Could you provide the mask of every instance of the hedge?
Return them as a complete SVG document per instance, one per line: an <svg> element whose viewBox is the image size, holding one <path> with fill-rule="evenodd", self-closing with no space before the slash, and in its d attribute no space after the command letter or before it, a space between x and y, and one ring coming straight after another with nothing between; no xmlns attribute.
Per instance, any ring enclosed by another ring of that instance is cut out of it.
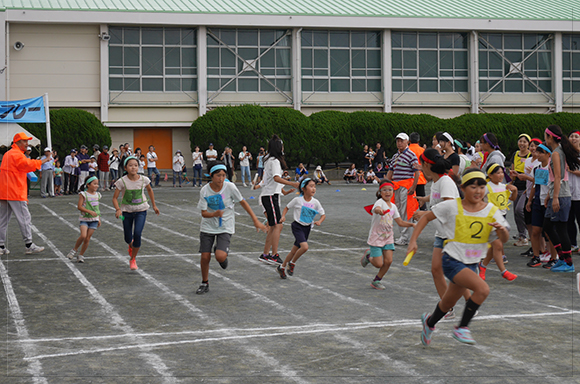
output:
<svg viewBox="0 0 580 384"><path fill-rule="evenodd" d="M101 148L105 145L110 147L112 142L109 129L101 123L97 117L86 111L73 108L64 108L66 109L50 110L50 117L52 147L57 150L58 154L62 158L69 154L70 149L75 148L79 149L81 145L87 145L90 154L94 144L98 144ZM47 146L46 127L46 123L26 123L28 124L20 124L33 135L39 139L43 148Z"/></svg>
<svg viewBox="0 0 580 384"><path fill-rule="evenodd" d="M566 134L580 128L580 114L566 113L542 114L466 114L450 119L443 119L427 114L413 115L398 113L321 111L307 117L300 112L289 108L270 108L253 105L245 105L233 107L218 107L194 121L190 128L190 138L192 149L198 144L203 151L211 141L220 152L226 145L232 147L235 152L241 150L242 145L246 145L251 153L256 154L260 146L266 147L268 141L275 132L284 140L286 157L289 166L294 166L301 162L308 164L324 164L351 161L362 165L362 147L366 144L374 146L377 142L381 142L385 148L387 156L391 156L396 150L395 136L400 132L418 132L421 136L421 144L431 145L432 136L438 131L447 131L454 137L474 143L486 132L492 132L497 136L502 150L506 156L517 149L517 138L522 132L543 139L543 133L546 127L551 124L559 125Z"/></svg>

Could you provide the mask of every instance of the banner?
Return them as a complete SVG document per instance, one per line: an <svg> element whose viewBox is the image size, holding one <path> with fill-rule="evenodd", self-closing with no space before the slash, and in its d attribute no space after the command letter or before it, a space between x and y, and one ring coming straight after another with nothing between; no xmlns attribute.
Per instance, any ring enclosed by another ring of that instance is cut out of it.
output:
<svg viewBox="0 0 580 384"><path fill-rule="evenodd" d="M8 101L0 102L0 123L4 122L21 123L42 123L46 122L46 117L44 105L43 96L41 96L36 98L16 101Z"/></svg>

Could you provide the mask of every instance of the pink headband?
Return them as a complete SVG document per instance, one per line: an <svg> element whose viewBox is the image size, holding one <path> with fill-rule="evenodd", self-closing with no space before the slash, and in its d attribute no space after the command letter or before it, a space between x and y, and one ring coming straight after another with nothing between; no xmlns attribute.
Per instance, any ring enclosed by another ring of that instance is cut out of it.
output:
<svg viewBox="0 0 580 384"><path fill-rule="evenodd" d="M559 140L561 140L561 137L555 134L551 131L550 132L549 128L546 128L545 133L549 134L550 135Z"/></svg>

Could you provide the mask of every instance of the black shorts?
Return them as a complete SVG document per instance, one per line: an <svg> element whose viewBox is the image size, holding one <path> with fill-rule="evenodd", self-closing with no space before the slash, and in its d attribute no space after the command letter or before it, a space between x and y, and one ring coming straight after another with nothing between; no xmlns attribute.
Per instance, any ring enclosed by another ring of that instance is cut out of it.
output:
<svg viewBox="0 0 580 384"><path fill-rule="evenodd" d="M216 245L216 249L220 250L226 253L229 253L229 248L231 236L229 233L211 234L200 232L200 246L199 253L211 253L215 241Z"/></svg>
<svg viewBox="0 0 580 384"><path fill-rule="evenodd" d="M543 228L544 220L545 213L546 209L545 207L541 206L539 202L536 201L539 199L534 199L534 201L532 204L532 220L531 225L537 227Z"/></svg>
<svg viewBox="0 0 580 384"><path fill-rule="evenodd" d="M279 194L272 195L266 195L261 197L261 202L267 216L269 226L273 226L279 224L281 219L281 214L279 204Z"/></svg>
<svg viewBox="0 0 580 384"><path fill-rule="evenodd" d="M305 226L304 225L297 223L299 222L294 221L291 225L292 232L295 238L294 246L300 247L300 243L307 242L311 229L311 225Z"/></svg>

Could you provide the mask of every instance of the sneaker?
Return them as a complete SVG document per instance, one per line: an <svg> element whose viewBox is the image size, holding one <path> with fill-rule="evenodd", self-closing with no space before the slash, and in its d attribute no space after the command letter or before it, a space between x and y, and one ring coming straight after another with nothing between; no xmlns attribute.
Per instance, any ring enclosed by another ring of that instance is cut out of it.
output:
<svg viewBox="0 0 580 384"><path fill-rule="evenodd" d="M399 239L395 241L395 245L401 246L405 246L408 245L408 241L405 240L400 238L401 239Z"/></svg>
<svg viewBox="0 0 580 384"><path fill-rule="evenodd" d="M454 307L453 307L445 314L444 319L447 320L454 319L456 317L454 309Z"/></svg>
<svg viewBox="0 0 580 384"><path fill-rule="evenodd" d="M513 244L515 245L513 246L519 247L528 246L529 244L528 240L525 238L521 238Z"/></svg>
<svg viewBox="0 0 580 384"><path fill-rule="evenodd" d="M549 262L551 259L551 253L549 252L545 252L540 254L540 260L543 262Z"/></svg>
<svg viewBox="0 0 580 384"><path fill-rule="evenodd" d="M208 292L209 292L209 284L207 283L202 283L198 288L196 291L196 294L204 294Z"/></svg>
<svg viewBox="0 0 580 384"><path fill-rule="evenodd" d="M228 264L228 259L226 258L223 262L219 262L220 267L225 270L227 268Z"/></svg>
<svg viewBox="0 0 580 384"><path fill-rule="evenodd" d="M6 248L0 248L0 255L6 255L10 254L10 251Z"/></svg>
<svg viewBox="0 0 580 384"><path fill-rule="evenodd" d="M526 265L529 267L537 267L541 265L542 264L540 258L536 256L534 256Z"/></svg>
<svg viewBox="0 0 580 384"><path fill-rule="evenodd" d="M577 245L573 245L571 248L571 252L575 253L579 253L580 251L580 247Z"/></svg>
<svg viewBox="0 0 580 384"><path fill-rule="evenodd" d="M280 257L278 253L272 256L271 255L270 261L271 259L270 264L276 264L281 265L283 264L283 260Z"/></svg>
<svg viewBox="0 0 580 384"><path fill-rule="evenodd" d="M276 268L276 269L279 274L281 279L286 279L287 277L285 271L285 269L280 266L282 265L278 265Z"/></svg>
<svg viewBox="0 0 580 384"><path fill-rule="evenodd" d="M135 258L131 258L130 261L130 269L133 270L137 270L138 268L136 263L136 259Z"/></svg>
<svg viewBox="0 0 580 384"><path fill-rule="evenodd" d="M72 260L75 257L77 253L78 252L73 249L71 249L71 251L67 254L67 258Z"/></svg>
<svg viewBox="0 0 580 384"><path fill-rule="evenodd" d="M522 256L532 257L533 255L533 248L530 247L527 251L520 253L521 257Z"/></svg>
<svg viewBox="0 0 580 384"><path fill-rule="evenodd" d="M552 272L565 272L563 273L571 272L575 272L575 269L573 263L572 265L568 265L566 262L562 261L560 265L554 265L551 269Z"/></svg>
<svg viewBox="0 0 580 384"><path fill-rule="evenodd" d="M291 276L293 276L294 270L296 264L291 262L289 262L288 267L288 269L287 274Z"/></svg>
<svg viewBox="0 0 580 384"><path fill-rule="evenodd" d="M428 313L423 313L421 317L422 330L421 337L421 341L424 346L429 346L432 336L433 332L435 329L434 327L432 328L427 325L427 321L429 317L430 317Z"/></svg>
<svg viewBox="0 0 580 384"><path fill-rule="evenodd" d="M363 256L360 260L362 267L365 268L370 262L369 257L370 253L370 249L367 249L364 254Z"/></svg>
<svg viewBox="0 0 580 384"><path fill-rule="evenodd" d="M502 277L511 282L517 278L517 275L512 273L507 270L506 270L502 273Z"/></svg>
<svg viewBox="0 0 580 384"><path fill-rule="evenodd" d="M485 281L486 277L486 275L485 277L487 267L485 267L480 263L478 267L479 271L479 273L478 273L480 278Z"/></svg>
<svg viewBox="0 0 580 384"><path fill-rule="evenodd" d="M77 262L80 263L84 263L84 257L82 255L78 255L77 258Z"/></svg>
<svg viewBox="0 0 580 384"><path fill-rule="evenodd" d="M242 184L244 185L242 186L247 187L247 184L245 183Z"/></svg>
<svg viewBox="0 0 580 384"><path fill-rule="evenodd" d="M29 248L28 246L25 251L25 254L34 254L42 252L45 248L44 247L40 247L32 243Z"/></svg>
<svg viewBox="0 0 580 384"><path fill-rule="evenodd" d="M474 344L476 343L474 339L472 338L471 333L468 327L454 327L453 336L453 338L463 343L470 344Z"/></svg>
<svg viewBox="0 0 580 384"><path fill-rule="evenodd" d="M552 259L541 266L546 269L551 269L559 260Z"/></svg>
<svg viewBox="0 0 580 384"><path fill-rule="evenodd" d="M272 256L268 254L268 255L261 254L258 258L258 260L267 264L272 264L270 263L271 257Z"/></svg>
<svg viewBox="0 0 580 384"><path fill-rule="evenodd" d="M378 290L385 290L386 288L384 284L382 284L382 282L378 280L371 282L371 287Z"/></svg>
<svg viewBox="0 0 580 384"><path fill-rule="evenodd" d="M507 264L509 262L506 255L503 255L502 258L504 264Z"/></svg>

